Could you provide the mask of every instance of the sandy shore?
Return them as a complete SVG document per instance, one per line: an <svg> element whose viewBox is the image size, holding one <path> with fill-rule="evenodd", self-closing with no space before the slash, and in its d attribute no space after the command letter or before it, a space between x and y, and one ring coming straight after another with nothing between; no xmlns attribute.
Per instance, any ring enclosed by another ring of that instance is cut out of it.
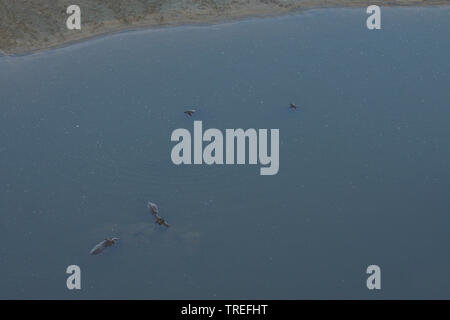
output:
<svg viewBox="0 0 450 320"><path fill-rule="evenodd" d="M116 0L112 1L94 0L79 0L75 1L63 0L0 0L0 52L4 54L19 54L44 50L55 47L109 33L130 29L148 27L159 27L168 25L214 23L254 16L280 15L295 10L331 7L360 7L375 4L382 6L417 6L450 5L450 0L337 0ZM66 25L66 7L75 3L81 7L82 30L67 30Z"/></svg>

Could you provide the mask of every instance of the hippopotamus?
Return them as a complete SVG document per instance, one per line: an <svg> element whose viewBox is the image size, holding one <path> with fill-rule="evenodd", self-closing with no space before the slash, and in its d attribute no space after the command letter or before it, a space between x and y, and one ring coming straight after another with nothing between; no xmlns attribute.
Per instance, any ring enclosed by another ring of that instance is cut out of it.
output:
<svg viewBox="0 0 450 320"><path fill-rule="evenodd" d="M188 110L184 111L184 113L191 117L196 111L197 110Z"/></svg>
<svg viewBox="0 0 450 320"><path fill-rule="evenodd" d="M152 214L155 219L155 222L160 225L164 225L165 227L169 227L169 224L160 216L159 215L159 210L157 205L156 204L149 201L148 203L148 207Z"/></svg>
<svg viewBox="0 0 450 320"><path fill-rule="evenodd" d="M106 248L111 246L115 244L116 241L121 240L118 238L110 238L112 239L107 238L106 239L97 244L90 252L91 255L95 255L99 254Z"/></svg>

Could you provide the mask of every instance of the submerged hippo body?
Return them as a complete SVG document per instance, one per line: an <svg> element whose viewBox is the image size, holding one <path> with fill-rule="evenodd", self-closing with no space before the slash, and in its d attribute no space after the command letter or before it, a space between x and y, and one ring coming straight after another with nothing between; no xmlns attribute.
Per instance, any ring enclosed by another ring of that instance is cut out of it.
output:
<svg viewBox="0 0 450 320"><path fill-rule="evenodd" d="M164 220L166 219L164 219L157 214L154 215L155 221L156 223L160 225L164 225L165 227L169 227L169 224Z"/></svg>
<svg viewBox="0 0 450 320"><path fill-rule="evenodd" d="M106 248L115 244L116 241L120 239L118 238L114 238L108 239L108 238L104 240L96 245L90 252L91 255L95 255L99 254Z"/></svg>

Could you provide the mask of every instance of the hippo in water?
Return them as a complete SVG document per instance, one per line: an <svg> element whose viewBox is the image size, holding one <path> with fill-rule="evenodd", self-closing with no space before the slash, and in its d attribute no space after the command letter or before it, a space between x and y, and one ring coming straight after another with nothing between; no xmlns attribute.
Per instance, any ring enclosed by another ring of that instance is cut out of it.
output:
<svg viewBox="0 0 450 320"><path fill-rule="evenodd" d="M106 239L97 244L90 252L91 255L95 255L99 254L106 248L111 246L115 244L115 242L119 240L119 238L110 238L112 239L107 238Z"/></svg>
<svg viewBox="0 0 450 320"><path fill-rule="evenodd" d="M169 227L169 224L160 216L159 215L159 211L158 207L155 203L149 202L148 203L148 207L152 214L155 219L155 222L160 225L164 225L165 227Z"/></svg>
<svg viewBox="0 0 450 320"><path fill-rule="evenodd" d="M184 113L191 117L196 111L197 110L188 110L184 111Z"/></svg>

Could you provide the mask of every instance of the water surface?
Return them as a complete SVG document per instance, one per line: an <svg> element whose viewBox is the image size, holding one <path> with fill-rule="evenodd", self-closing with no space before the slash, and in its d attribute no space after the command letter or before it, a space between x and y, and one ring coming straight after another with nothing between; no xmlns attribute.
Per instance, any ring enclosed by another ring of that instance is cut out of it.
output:
<svg viewBox="0 0 450 320"><path fill-rule="evenodd" d="M123 33L33 55L0 58L0 271L0 298L209 298L450 298L450 236L449 231L450 145L449 124L450 78L450 8L382 8L382 30L370 31L365 28L366 9L335 9L315 10L277 18L255 19L212 26L171 28ZM280 128L280 172L274 176L259 176L259 166L174 166L170 159L170 133L178 127L192 130L193 120L182 113L187 106L195 105L205 128ZM65 270L72 263L82 267L82 291L67 291ZM372 263L382 268L382 291L367 291L365 269ZM145 206L148 199L156 202L172 227L166 230L155 225ZM120 236L120 243L97 256L88 256L91 248L107 236ZM286 107L292 102L302 107L294 112Z"/></svg>

